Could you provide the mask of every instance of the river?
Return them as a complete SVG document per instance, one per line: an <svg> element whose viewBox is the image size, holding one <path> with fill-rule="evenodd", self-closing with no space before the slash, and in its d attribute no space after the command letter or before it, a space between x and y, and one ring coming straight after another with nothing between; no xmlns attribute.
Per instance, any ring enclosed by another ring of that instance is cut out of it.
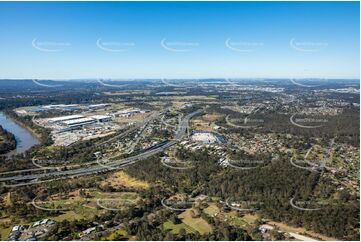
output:
<svg viewBox="0 0 361 242"><path fill-rule="evenodd" d="M17 142L16 149L13 150L3 155L10 157L13 155L24 153L27 150L33 146L39 143L38 139L28 130L26 128L22 127L13 120L5 115L3 112L0 112L0 125L9 132L13 134L14 135Z"/></svg>

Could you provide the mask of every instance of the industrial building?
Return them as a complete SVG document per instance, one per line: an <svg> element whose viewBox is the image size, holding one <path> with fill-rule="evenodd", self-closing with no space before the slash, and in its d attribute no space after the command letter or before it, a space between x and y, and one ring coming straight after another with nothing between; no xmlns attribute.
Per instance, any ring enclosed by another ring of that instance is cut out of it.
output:
<svg viewBox="0 0 361 242"><path fill-rule="evenodd" d="M96 121L96 120L92 118L78 118L80 119L75 119L62 121L62 123L66 125L68 129L69 128L75 128L85 125L93 123L97 122Z"/></svg>
<svg viewBox="0 0 361 242"><path fill-rule="evenodd" d="M106 115L95 115L90 117L98 122L106 122L111 121L111 117Z"/></svg>
<svg viewBox="0 0 361 242"><path fill-rule="evenodd" d="M112 114L116 117L129 117L137 113L141 113L141 110L137 108L130 108L132 109L127 109L118 111L115 113Z"/></svg>
<svg viewBox="0 0 361 242"><path fill-rule="evenodd" d="M51 123L56 123L65 121L78 119L83 118L85 117L82 115L67 115L69 116L64 116L52 118L50 118L47 120Z"/></svg>
<svg viewBox="0 0 361 242"><path fill-rule="evenodd" d="M85 110L90 110L103 109L107 107L111 107L111 104L105 103L100 104L87 105L79 104L55 104L39 106L26 108L27 109L16 110L17 113L21 115L25 115L31 113L47 112L50 111L55 110L59 110L65 112L71 112Z"/></svg>
<svg viewBox="0 0 361 242"><path fill-rule="evenodd" d="M88 117L86 117L82 115L67 115L69 116L64 116L52 118L50 118L46 121L54 127L60 132L63 132L72 130L77 129L83 126L96 123L102 123L111 121L111 117L106 115L96 115Z"/></svg>
<svg viewBox="0 0 361 242"><path fill-rule="evenodd" d="M102 103L104 104L99 104L89 105L88 108L91 109L97 109L109 107L112 105L105 103L106 104Z"/></svg>

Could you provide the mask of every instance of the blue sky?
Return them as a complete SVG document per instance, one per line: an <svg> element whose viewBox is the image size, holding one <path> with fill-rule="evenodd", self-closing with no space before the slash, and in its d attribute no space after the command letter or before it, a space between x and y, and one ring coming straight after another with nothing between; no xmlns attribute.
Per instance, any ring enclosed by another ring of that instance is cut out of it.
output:
<svg viewBox="0 0 361 242"><path fill-rule="evenodd" d="M35 3L13 2L0 2L0 78L24 78L55 79L82 78L214 78L222 77L235 78L249 77L272 78L301 78L305 77L330 78L358 78L360 73L359 24L359 2L183 2L101 2L39 2Z"/></svg>

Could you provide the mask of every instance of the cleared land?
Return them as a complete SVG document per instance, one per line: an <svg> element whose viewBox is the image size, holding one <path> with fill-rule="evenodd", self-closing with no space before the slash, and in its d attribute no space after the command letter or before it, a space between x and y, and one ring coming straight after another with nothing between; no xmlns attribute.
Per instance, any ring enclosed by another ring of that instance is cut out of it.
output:
<svg viewBox="0 0 361 242"><path fill-rule="evenodd" d="M201 234L205 234L213 232L212 231L212 227L203 219L199 217L198 218L194 218L192 215L192 209L189 209L185 211L178 216L182 221L185 224L189 226L197 231Z"/></svg>
<svg viewBox="0 0 361 242"><path fill-rule="evenodd" d="M210 131L214 131L214 127L216 126L215 122L221 119L222 119L223 115L218 113L213 113L209 114L206 114L199 117L195 118L192 120L191 121L191 125L193 129L210 132Z"/></svg>
<svg viewBox="0 0 361 242"><path fill-rule="evenodd" d="M137 179L131 177L123 171L120 171L115 173L101 183L101 186L107 185L108 184L113 187L116 188L121 188L121 187L137 189L148 189L150 185L147 182Z"/></svg>

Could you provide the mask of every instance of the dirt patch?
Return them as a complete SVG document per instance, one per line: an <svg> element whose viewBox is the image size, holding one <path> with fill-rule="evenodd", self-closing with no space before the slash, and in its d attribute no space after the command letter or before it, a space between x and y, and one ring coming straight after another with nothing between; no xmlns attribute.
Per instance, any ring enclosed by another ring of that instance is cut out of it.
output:
<svg viewBox="0 0 361 242"><path fill-rule="evenodd" d="M221 119L222 119L223 115L218 113L213 113L209 114L206 114L192 120L191 119L191 124L194 129L204 131L210 132L216 130L217 126L215 123L217 121Z"/></svg>
<svg viewBox="0 0 361 242"><path fill-rule="evenodd" d="M109 185L115 188L119 188L123 187L137 189L148 189L150 185L147 182L130 177L130 176L123 171L120 171L115 173L105 180L106 181L101 182L101 186Z"/></svg>
<svg viewBox="0 0 361 242"><path fill-rule="evenodd" d="M212 232L212 228L203 218L199 217L193 217L192 214L192 209L189 209L185 211L178 216L178 217L183 220L181 221L185 224L196 230L201 234L205 234L210 233Z"/></svg>

